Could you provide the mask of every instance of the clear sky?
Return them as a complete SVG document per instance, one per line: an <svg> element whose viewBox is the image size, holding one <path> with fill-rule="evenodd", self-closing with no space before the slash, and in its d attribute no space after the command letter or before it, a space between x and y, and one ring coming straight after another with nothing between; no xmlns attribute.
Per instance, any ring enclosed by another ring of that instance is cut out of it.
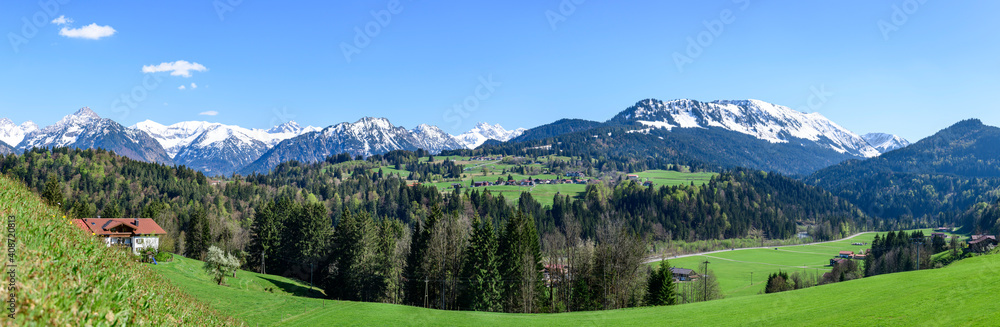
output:
<svg viewBox="0 0 1000 327"><path fill-rule="evenodd" d="M604 121L641 99L758 99L824 115L859 134L875 131L893 132L914 141L965 118L977 117L992 125L1000 125L996 98L1000 74L1000 1L598 1L594 0L438 1L258 1L252 0L156 1L91 1L41 0L55 5L41 7L38 1L4 1L0 13L0 30L8 41L0 46L0 116L47 125L85 105L128 126L147 118L164 124L200 119L263 129L290 118L304 125L326 126L367 116L386 117L395 124L411 128L420 123L434 124L456 135L480 121L503 124L506 128L538 126L564 117Z"/></svg>

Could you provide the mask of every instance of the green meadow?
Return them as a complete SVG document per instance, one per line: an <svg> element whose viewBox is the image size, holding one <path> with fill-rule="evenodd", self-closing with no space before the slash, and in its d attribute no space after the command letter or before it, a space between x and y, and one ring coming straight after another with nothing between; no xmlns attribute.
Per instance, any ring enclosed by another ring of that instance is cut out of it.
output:
<svg viewBox="0 0 1000 327"><path fill-rule="evenodd" d="M243 320L250 325L273 326L387 326L425 326L430 325L483 326L620 326L665 325L704 326L810 326L823 325L846 326L980 325L991 325L1000 320L1000 304L994 299L1000 287L1000 255L977 257L960 261L944 268L886 275L774 294L747 296L735 296L715 301L664 307L635 308L622 310L549 314L511 314L433 310L400 305L336 301L295 295L316 294L300 282L280 277L256 274L243 271L237 273L237 278L227 280L228 286L217 286L200 270L201 262L189 258L155 266L154 270L164 275L185 291L221 311ZM763 254L750 253L748 259Z"/></svg>
<svg viewBox="0 0 1000 327"><path fill-rule="evenodd" d="M872 241L877 233L864 233L849 239L819 244L770 247L763 249L741 249L677 258L666 258L671 266L698 270L707 260L709 267L715 274L725 295L729 297L738 297L758 294L763 291L768 275L780 271L822 275L830 270L829 260L838 255L840 251L851 251L858 253L869 248ZM852 245L852 243L866 243L870 245L860 246ZM929 235L930 229L925 229L924 233ZM651 263L653 267L659 263Z"/></svg>

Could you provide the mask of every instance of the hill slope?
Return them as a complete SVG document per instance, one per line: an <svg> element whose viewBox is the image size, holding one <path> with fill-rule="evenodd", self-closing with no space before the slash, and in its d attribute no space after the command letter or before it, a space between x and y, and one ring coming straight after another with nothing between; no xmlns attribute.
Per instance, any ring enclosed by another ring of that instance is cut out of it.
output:
<svg viewBox="0 0 1000 327"><path fill-rule="evenodd" d="M239 322L220 314L177 289L151 270L148 265L139 263L132 259L130 254L107 247L71 224L54 208L44 205L39 197L26 189L23 185L4 176L0 176L0 215L6 219L11 215L16 217L17 244L15 257L17 266L17 313L14 319L8 318L6 311L0 321L4 325L34 326L41 325L107 326L112 325L174 325L197 324L218 326L239 325ZM5 286L0 291L1 298L8 299L8 290ZM4 232L3 243L7 245L9 236ZM8 262L8 252L4 250L4 263Z"/></svg>
<svg viewBox="0 0 1000 327"><path fill-rule="evenodd" d="M907 326L918 325L988 325L1000 319L1000 304L990 300L1000 289L994 278L1000 271L1000 256L993 255L966 259L942 269L893 274L781 293L736 298L678 306L556 314L512 314L432 310L398 305L336 301L277 294L256 290L256 286L217 287L207 278L194 278L182 272L198 265L196 260L183 260L156 268L186 291L196 295L224 312L232 312L242 319L268 325L324 326L329 325L455 325L510 326L541 325L550 326L612 325L754 326L767 325ZM241 272L230 284L257 284L260 279L291 290L301 290L302 284L279 277Z"/></svg>
<svg viewBox="0 0 1000 327"><path fill-rule="evenodd" d="M806 179L807 182L824 188L841 197L850 200L870 214L887 218L908 217L920 218L944 212L956 212L965 210L975 203L994 201L1000 193L1000 128L985 125L975 119L963 121L909 146L863 161L849 161L818 171Z"/></svg>

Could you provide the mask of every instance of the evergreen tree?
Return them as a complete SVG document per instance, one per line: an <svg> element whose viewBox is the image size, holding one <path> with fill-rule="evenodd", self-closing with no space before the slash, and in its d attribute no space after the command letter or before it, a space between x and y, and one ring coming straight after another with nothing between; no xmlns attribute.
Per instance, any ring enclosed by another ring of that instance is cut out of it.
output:
<svg viewBox="0 0 1000 327"><path fill-rule="evenodd" d="M187 241L186 248L186 256L197 259L202 259L203 252L206 251L209 243L210 233L208 229L208 220L204 208L199 207L193 210L190 215L189 225L186 241Z"/></svg>
<svg viewBox="0 0 1000 327"><path fill-rule="evenodd" d="M117 203L113 202L104 207L101 213L101 218L121 218L122 214L121 209L119 208Z"/></svg>
<svg viewBox="0 0 1000 327"><path fill-rule="evenodd" d="M501 310L501 277L499 269L499 260L497 256L498 241L492 223L489 219L483 220L476 218L473 224L474 230L470 240L462 275L469 278L468 286L464 289L461 300L465 307L475 311L485 311L496 312Z"/></svg>
<svg viewBox="0 0 1000 327"><path fill-rule="evenodd" d="M60 205L64 201L61 184L58 178L55 174L49 174L48 179L46 183L44 191L42 193L42 198L50 205L55 206Z"/></svg>
<svg viewBox="0 0 1000 327"><path fill-rule="evenodd" d="M660 262L659 268L651 273L648 280L646 300L646 305L651 306L673 305L676 304L676 288L674 284L673 277L669 264L666 259Z"/></svg>
<svg viewBox="0 0 1000 327"><path fill-rule="evenodd" d="M537 300L541 296L544 289L541 273L542 269L540 243L533 219L525 215L520 209L515 216L508 220L507 226L500 246L501 258L501 270L505 284L503 290L506 312L534 312Z"/></svg>
<svg viewBox="0 0 1000 327"><path fill-rule="evenodd" d="M789 283L790 279L788 273L781 271L777 272L779 273L774 273L769 276L765 289L765 293L774 293L792 290L793 288Z"/></svg>
<svg viewBox="0 0 1000 327"><path fill-rule="evenodd" d="M275 267L281 266L277 261L282 243L282 237L284 224L281 216L275 211L277 204L273 200L258 208L255 214L252 228L251 254L256 254L260 256L265 273L268 266Z"/></svg>

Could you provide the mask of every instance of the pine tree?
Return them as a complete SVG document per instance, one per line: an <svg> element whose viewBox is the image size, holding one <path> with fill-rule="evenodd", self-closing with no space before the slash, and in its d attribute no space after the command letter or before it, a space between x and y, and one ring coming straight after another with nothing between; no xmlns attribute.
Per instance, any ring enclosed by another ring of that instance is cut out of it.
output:
<svg viewBox="0 0 1000 327"><path fill-rule="evenodd" d="M276 202L273 200L259 207L255 214L252 229L252 240L251 247L253 254L259 254L266 273L266 267L270 266L277 268L278 251L281 247L282 243L283 224L282 217L275 212Z"/></svg>
<svg viewBox="0 0 1000 327"><path fill-rule="evenodd" d="M62 188L57 176L54 174L49 174L44 191L42 193L42 198L50 205L54 206L61 205L64 199L63 198Z"/></svg>
<svg viewBox="0 0 1000 327"><path fill-rule="evenodd" d="M208 223L205 211L204 209L199 207L193 210L190 215L188 231L186 239L187 243L186 246L187 256L192 258L201 259L203 254L207 249L209 242L209 238L210 232L208 229Z"/></svg>
<svg viewBox="0 0 1000 327"><path fill-rule="evenodd" d="M501 270L505 284L503 290L506 312L533 312L537 301L544 291L544 286L541 274L542 270L540 244L538 235L535 227L534 220L519 210L515 216L509 219L500 245L501 261Z"/></svg>
<svg viewBox="0 0 1000 327"><path fill-rule="evenodd" d="M649 277L647 286L646 305L651 306L673 305L676 304L676 288L673 279L673 275L666 259L660 262L659 268L651 273Z"/></svg>
<svg viewBox="0 0 1000 327"><path fill-rule="evenodd" d="M472 225L474 229L467 252L462 275L469 277L469 283L461 297L462 303L470 309L476 311L485 311L496 312L501 310L501 277L499 269L499 260L497 256L498 240L492 224L489 220L481 220L477 217Z"/></svg>

